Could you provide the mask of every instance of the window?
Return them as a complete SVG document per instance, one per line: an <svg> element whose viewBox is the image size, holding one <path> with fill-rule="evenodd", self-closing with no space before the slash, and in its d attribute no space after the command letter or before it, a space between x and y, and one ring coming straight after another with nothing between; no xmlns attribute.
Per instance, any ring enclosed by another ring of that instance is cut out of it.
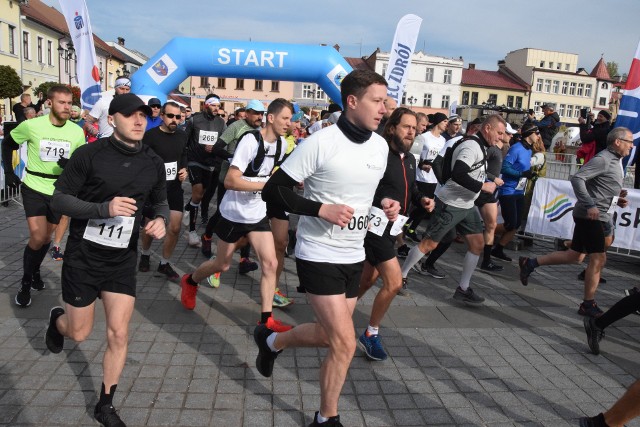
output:
<svg viewBox="0 0 640 427"><path fill-rule="evenodd" d="M271 84L271 92L279 92L279 81L272 81Z"/></svg>
<svg viewBox="0 0 640 427"><path fill-rule="evenodd" d="M319 99L324 100L326 97L325 93L321 88L316 85L316 99Z"/></svg>
<svg viewBox="0 0 640 427"><path fill-rule="evenodd" d="M544 92L546 93L550 93L551 91L551 80L547 79L544 84Z"/></svg>
<svg viewBox="0 0 640 427"><path fill-rule="evenodd" d="M308 99L314 98L313 97L314 92L312 89L312 85L310 84L303 84L302 97Z"/></svg>
<svg viewBox="0 0 640 427"><path fill-rule="evenodd" d="M53 48L52 41L48 41L47 44L47 64L49 65L53 65Z"/></svg>
<svg viewBox="0 0 640 427"><path fill-rule="evenodd" d="M217 81L217 88L220 89L225 89L226 87L226 78L218 78Z"/></svg>
<svg viewBox="0 0 640 427"><path fill-rule="evenodd" d="M513 108L514 106L514 96L509 95L508 97L507 95L507 107Z"/></svg>
<svg viewBox="0 0 640 427"><path fill-rule="evenodd" d="M463 91L462 96L462 105L469 105L469 91Z"/></svg>
<svg viewBox="0 0 640 427"><path fill-rule="evenodd" d="M578 106L576 106L574 110L574 118L578 118L580 114L580 107Z"/></svg>
<svg viewBox="0 0 640 427"><path fill-rule="evenodd" d="M434 68L426 68L426 72L425 79L426 82L433 82L434 74Z"/></svg>
<svg viewBox="0 0 640 427"><path fill-rule="evenodd" d="M478 105L478 101L479 93L477 92L472 92L471 95L471 105Z"/></svg>
<svg viewBox="0 0 640 427"><path fill-rule="evenodd" d="M262 91L263 89L263 80L255 80L254 85L254 90L257 91Z"/></svg>
<svg viewBox="0 0 640 427"><path fill-rule="evenodd" d="M200 85L199 87L203 88L207 88L209 83L208 82L208 77L200 77Z"/></svg>
<svg viewBox="0 0 640 427"><path fill-rule="evenodd" d="M543 88L543 79L537 79L536 84L536 91L538 92L542 92Z"/></svg>
<svg viewBox="0 0 640 427"><path fill-rule="evenodd" d="M566 116L566 117L570 117L569 118L573 116L573 105L567 105Z"/></svg>
<svg viewBox="0 0 640 427"><path fill-rule="evenodd" d="M30 48L30 34L24 30L23 35L23 56L25 60L29 60L31 59Z"/></svg>
<svg viewBox="0 0 640 427"><path fill-rule="evenodd" d="M598 105L601 106L606 106L606 97L600 97L599 100Z"/></svg>
<svg viewBox="0 0 640 427"><path fill-rule="evenodd" d="M8 28L8 41L9 53L11 54L15 54L15 33L16 27L14 26L9 25Z"/></svg>
<svg viewBox="0 0 640 427"><path fill-rule="evenodd" d="M556 66L556 70L560 70L562 69L562 65L561 63L557 63Z"/></svg>
<svg viewBox="0 0 640 427"><path fill-rule="evenodd" d="M549 68L552 69L553 69L554 65L554 62L549 62Z"/></svg>
<svg viewBox="0 0 640 427"><path fill-rule="evenodd" d="M587 97L591 97L592 95L592 84L587 84L585 87L585 96Z"/></svg>
<svg viewBox="0 0 640 427"><path fill-rule="evenodd" d="M43 38L41 37L37 37L37 59L39 63L43 63Z"/></svg>
<svg viewBox="0 0 640 427"><path fill-rule="evenodd" d="M387 65L386 63L382 65L382 71L381 75L384 77L386 76L386 72L388 67L388 63Z"/></svg>
<svg viewBox="0 0 640 427"><path fill-rule="evenodd" d="M445 70L444 73L444 83L448 83L448 84L452 83L452 70Z"/></svg>
<svg viewBox="0 0 640 427"><path fill-rule="evenodd" d="M569 71L570 69L570 64L565 64L565 71Z"/></svg>
<svg viewBox="0 0 640 427"><path fill-rule="evenodd" d="M574 96L575 96L576 92L576 88L577 84L576 82L571 82L570 85L569 91L569 95Z"/></svg>
<svg viewBox="0 0 640 427"><path fill-rule="evenodd" d="M407 95L406 91L404 91L402 96L400 105L406 105L407 103L406 98L407 100Z"/></svg>
<svg viewBox="0 0 640 427"><path fill-rule="evenodd" d="M603 84L602 82L601 88L604 89L608 89L608 85L605 81Z"/></svg>
<svg viewBox="0 0 640 427"><path fill-rule="evenodd" d="M432 103L432 94L426 93L425 92L423 99L423 106L426 107L431 107Z"/></svg>
<svg viewBox="0 0 640 427"><path fill-rule="evenodd" d="M554 80L553 83L552 91L554 94L558 94L559 92L559 88L560 82L556 80Z"/></svg>
<svg viewBox="0 0 640 427"><path fill-rule="evenodd" d="M449 108L450 100L450 96L448 95L443 95L442 97L441 108Z"/></svg>
<svg viewBox="0 0 640 427"><path fill-rule="evenodd" d="M541 102L539 101L535 101L534 104L534 111L535 113L539 113L541 112L540 105L541 107Z"/></svg>
<svg viewBox="0 0 640 427"><path fill-rule="evenodd" d="M244 79L236 79L236 90L244 90Z"/></svg>
<svg viewBox="0 0 640 427"><path fill-rule="evenodd" d="M516 103L515 108L520 108L521 110L523 103L523 97L517 96L516 99Z"/></svg>
<svg viewBox="0 0 640 427"><path fill-rule="evenodd" d="M488 104L493 105L497 105L497 94L489 94L488 103Z"/></svg>
<svg viewBox="0 0 640 427"><path fill-rule="evenodd" d="M561 93L564 95L566 95L568 92L568 81L567 83L566 81L562 83L562 89Z"/></svg>
<svg viewBox="0 0 640 427"><path fill-rule="evenodd" d="M544 68L545 66L545 61L540 61L540 65L539 66L540 68Z"/></svg>
<svg viewBox="0 0 640 427"><path fill-rule="evenodd" d="M559 104L558 113L558 114L560 117L564 117L565 111L565 104Z"/></svg>
<svg viewBox="0 0 640 427"><path fill-rule="evenodd" d="M584 83L579 83L578 86L577 92L577 96L583 96L584 90Z"/></svg>

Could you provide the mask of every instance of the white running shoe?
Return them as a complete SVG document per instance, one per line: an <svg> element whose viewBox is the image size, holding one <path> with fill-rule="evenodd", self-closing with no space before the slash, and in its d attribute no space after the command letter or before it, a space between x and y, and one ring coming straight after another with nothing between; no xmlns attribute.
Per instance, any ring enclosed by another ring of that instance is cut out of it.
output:
<svg viewBox="0 0 640 427"><path fill-rule="evenodd" d="M201 247L201 240L196 231L190 231L188 235L188 242L189 246L198 248Z"/></svg>

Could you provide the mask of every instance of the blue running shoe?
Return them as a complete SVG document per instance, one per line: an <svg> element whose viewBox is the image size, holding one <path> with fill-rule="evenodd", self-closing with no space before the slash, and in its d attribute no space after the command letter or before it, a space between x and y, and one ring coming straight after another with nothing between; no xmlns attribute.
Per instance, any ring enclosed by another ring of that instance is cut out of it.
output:
<svg viewBox="0 0 640 427"><path fill-rule="evenodd" d="M366 337L366 331L358 338L358 343L361 349L365 352L368 359L376 361L382 361L387 359L387 355L383 348L381 343L381 339L379 335L373 335Z"/></svg>

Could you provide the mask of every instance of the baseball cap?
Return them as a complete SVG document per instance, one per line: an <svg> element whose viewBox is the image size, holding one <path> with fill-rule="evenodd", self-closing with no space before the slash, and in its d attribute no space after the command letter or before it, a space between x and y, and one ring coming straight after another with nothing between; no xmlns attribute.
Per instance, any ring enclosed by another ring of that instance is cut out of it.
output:
<svg viewBox="0 0 640 427"><path fill-rule="evenodd" d="M131 93L127 93L114 97L110 104L108 112L110 116L119 113L128 116L139 110L143 112L149 117L152 113L151 108L147 105L136 95Z"/></svg>
<svg viewBox="0 0 640 427"><path fill-rule="evenodd" d="M549 108L547 109L555 110L555 104L547 103L546 103L541 106L541 109L544 109Z"/></svg>
<svg viewBox="0 0 640 427"><path fill-rule="evenodd" d="M249 101L246 107L246 110L252 110L258 112L266 112L266 109L264 105L261 101L255 99Z"/></svg>
<svg viewBox="0 0 640 427"><path fill-rule="evenodd" d="M517 130L516 130L512 127L510 123L507 122L506 127L506 132L509 134L513 135L517 133Z"/></svg>
<svg viewBox="0 0 640 427"><path fill-rule="evenodd" d="M301 121L304 115L304 112L302 111L300 111L292 115L291 122L294 122Z"/></svg>
<svg viewBox="0 0 640 427"><path fill-rule="evenodd" d="M157 98L152 98L148 101L147 105L151 107L152 106L160 106L162 105L161 101Z"/></svg>

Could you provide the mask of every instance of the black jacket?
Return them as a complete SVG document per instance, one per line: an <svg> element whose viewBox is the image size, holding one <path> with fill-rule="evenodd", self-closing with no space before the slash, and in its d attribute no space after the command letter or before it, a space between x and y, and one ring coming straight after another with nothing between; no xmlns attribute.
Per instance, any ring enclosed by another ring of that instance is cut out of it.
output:
<svg viewBox="0 0 640 427"><path fill-rule="evenodd" d="M385 173L379 183L374 196L373 202L373 206L381 208L381 199L388 198L398 201L401 205L400 214L405 215L411 201L418 206L421 198L425 196L418 190L415 182L416 172L415 168L416 162L413 153L406 153L402 159L399 153L395 151L390 147L388 157Z"/></svg>
<svg viewBox="0 0 640 427"><path fill-rule="evenodd" d="M592 141L595 141L596 150L594 151L597 153L603 150L607 147L607 136L610 130L610 124L608 121L603 123L597 123L593 124L593 127L589 128L589 124L585 123L580 125L580 138L582 143L588 143Z"/></svg>

